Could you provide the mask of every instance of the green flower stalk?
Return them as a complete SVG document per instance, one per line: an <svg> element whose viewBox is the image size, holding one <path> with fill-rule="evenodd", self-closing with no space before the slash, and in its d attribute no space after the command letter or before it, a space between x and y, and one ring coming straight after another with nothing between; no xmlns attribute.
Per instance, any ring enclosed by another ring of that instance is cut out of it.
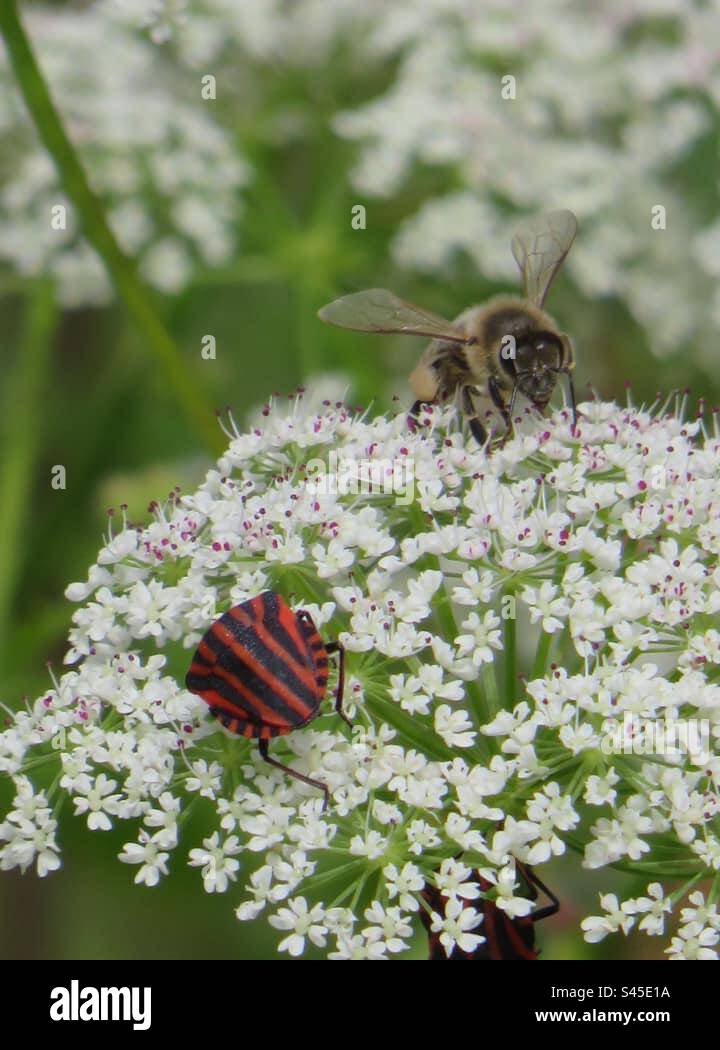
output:
<svg viewBox="0 0 720 1050"><path fill-rule="evenodd" d="M15 0L7 0L0 8L0 29L18 86L39 136L52 159L67 195L77 212L86 238L101 258L109 276L151 353L157 362L183 413L197 435L209 448L218 451L219 445L211 413L204 410L195 385L190 378L175 344L157 310L150 292L139 277L134 263L121 248L107 219L103 205L91 187L82 163L66 132L19 16Z"/></svg>

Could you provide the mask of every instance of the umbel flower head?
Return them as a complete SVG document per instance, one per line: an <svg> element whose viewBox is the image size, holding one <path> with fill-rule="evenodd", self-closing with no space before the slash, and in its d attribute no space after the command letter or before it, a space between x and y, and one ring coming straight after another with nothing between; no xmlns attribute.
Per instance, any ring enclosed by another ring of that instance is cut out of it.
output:
<svg viewBox="0 0 720 1050"><path fill-rule="evenodd" d="M196 493L157 506L149 526L123 525L109 537L86 581L67 588L75 609L65 672L48 692L12 716L0 739L0 770L14 782L14 800L0 822L0 868L49 872L60 865L58 810L64 799L94 833L125 825L128 840L119 858L150 888L185 863L195 867L206 893L229 893L240 921L264 915L290 956L322 948L333 958L386 958L409 948L431 887L446 910L426 917L446 950L473 951L484 939L481 891L513 920L530 912L518 864L536 867L571 849L585 868L614 867L648 876L643 896L621 903L611 891L601 896L602 913L582 922L588 942L621 930L666 936L671 958L716 958L720 925L715 903L720 868L717 735L720 722L720 634L713 625L720 602L720 438L676 411L584 403L575 434L567 408L544 420L528 414L502 448L482 448L460 430L453 411L428 411L413 432L403 415L371 419L338 403L313 411L299 395L286 410L270 404L259 425L245 434L229 423L227 450ZM183 683L192 653L209 626L227 609L267 590L279 592L294 609L308 609L322 635L346 648L348 729L328 704L313 723L271 743L273 756L329 786L331 805L323 813L320 792L261 762L255 742L228 733ZM692 745L667 733L678 724L704 727ZM196 811L204 812L203 832L194 833Z"/></svg>

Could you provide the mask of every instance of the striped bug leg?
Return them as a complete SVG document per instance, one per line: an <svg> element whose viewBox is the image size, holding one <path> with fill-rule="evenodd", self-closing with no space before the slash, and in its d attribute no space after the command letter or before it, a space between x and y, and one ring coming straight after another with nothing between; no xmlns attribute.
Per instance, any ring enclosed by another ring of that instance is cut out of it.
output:
<svg viewBox="0 0 720 1050"><path fill-rule="evenodd" d="M269 755L268 748L268 741L263 739L258 739L259 752L264 761L278 769L283 771L288 775L310 786L312 786L322 791L324 796L323 807L323 813L327 810L329 802L329 790L326 784L320 781L303 774L289 766L280 762Z"/></svg>
<svg viewBox="0 0 720 1050"><path fill-rule="evenodd" d="M338 658L338 681L335 702L335 712L352 728L353 724L342 708L342 704L344 696L345 678L345 652L344 648L338 641L332 642L326 644L326 652L331 655L337 652Z"/></svg>

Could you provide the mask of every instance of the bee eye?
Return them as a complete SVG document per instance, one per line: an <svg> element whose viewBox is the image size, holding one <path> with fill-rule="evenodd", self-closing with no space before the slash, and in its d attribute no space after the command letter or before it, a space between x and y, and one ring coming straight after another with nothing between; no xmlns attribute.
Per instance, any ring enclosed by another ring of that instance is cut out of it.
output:
<svg viewBox="0 0 720 1050"><path fill-rule="evenodd" d="M553 345L549 340L545 339L539 339L535 344L535 348L536 352L541 353L547 352Z"/></svg>
<svg viewBox="0 0 720 1050"><path fill-rule="evenodd" d="M558 365L561 353L559 341L551 335L545 333L534 340L533 347L536 358L548 367L554 367Z"/></svg>

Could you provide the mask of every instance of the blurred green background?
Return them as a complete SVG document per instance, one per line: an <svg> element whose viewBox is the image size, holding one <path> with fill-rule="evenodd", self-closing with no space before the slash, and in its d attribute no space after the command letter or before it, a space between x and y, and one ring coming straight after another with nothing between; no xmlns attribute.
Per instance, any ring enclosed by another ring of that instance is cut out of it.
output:
<svg viewBox="0 0 720 1050"><path fill-rule="evenodd" d="M423 342L374 338L327 328L315 319L316 310L339 293L381 285L449 317L504 286L485 281L461 254L439 275L410 274L392 264L388 243L400 224L425 199L455 188L454 172L422 167L400 192L387 199L363 200L348 177L358 148L333 134L329 125L336 111L374 97L393 81L394 58L366 70L354 63L341 41L317 69L237 58L255 89L218 105L221 119L255 172L237 200L237 247L234 258L217 268L197 266L182 291L154 299L176 343L206 416L229 404L240 421L275 390L285 394L310 377L335 375L353 403L388 408L394 390L409 404L404 379ZM163 497L178 483L186 491L196 484L212 459L176 403L164 374L118 301L102 307L62 308L52 278L22 276L6 264L0 268L0 400L0 697L13 709L48 686L47 661L61 664L72 608L62 596L67 583L85 578L107 527L107 509L127 502L133 522L146 520L148 501ZM272 956L276 937L264 924L238 925L231 912L238 893L215 897L202 893L197 872L178 869L156 889L132 886L132 871L116 861L125 833L90 833L66 812L62 823L63 869L44 880L11 872L0 875L0 958L252 958ZM656 390L688 385L713 403L720 395L720 379L698 370L688 346L660 362L651 354L646 337L618 299L587 300L564 274L553 289L552 310L577 343L579 395L589 381L604 398L624 397L628 381L637 400L653 399ZM579 873L574 859L563 858L546 878L564 901L560 915L544 924L539 936L545 959L651 954L654 941L641 937L588 947L577 934L578 919L597 910L597 890L609 888L608 873ZM283 141L268 132L276 112L303 100L302 134ZM717 150L717 125L677 175L681 186ZM367 229L351 229L351 208L358 202L367 206ZM210 332L217 340L216 360L201 359L201 338ZM616 875L617 890L629 895L644 888L641 881ZM51 488L51 467L66 466L67 489ZM158 51L158 63L172 60Z"/></svg>

